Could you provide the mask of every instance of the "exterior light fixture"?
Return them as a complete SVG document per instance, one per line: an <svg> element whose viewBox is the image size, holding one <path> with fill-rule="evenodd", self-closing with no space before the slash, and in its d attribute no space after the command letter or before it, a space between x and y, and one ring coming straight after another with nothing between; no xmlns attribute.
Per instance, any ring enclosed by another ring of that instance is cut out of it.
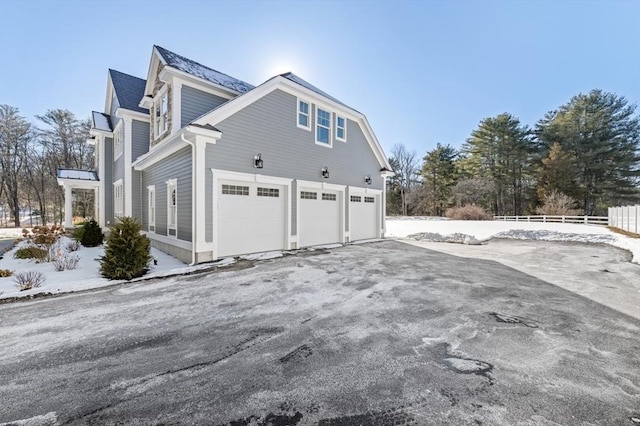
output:
<svg viewBox="0 0 640 426"><path fill-rule="evenodd" d="M258 154L254 156L254 168L263 168L263 161L260 153L258 153Z"/></svg>
<svg viewBox="0 0 640 426"><path fill-rule="evenodd" d="M372 179L370 175L366 175L368 176L365 176L364 180L367 185L371 185L372 183Z"/></svg>
<svg viewBox="0 0 640 426"><path fill-rule="evenodd" d="M329 171L327 166L324 166L321 170L322 177L325 178L329 178Z"/></svg>

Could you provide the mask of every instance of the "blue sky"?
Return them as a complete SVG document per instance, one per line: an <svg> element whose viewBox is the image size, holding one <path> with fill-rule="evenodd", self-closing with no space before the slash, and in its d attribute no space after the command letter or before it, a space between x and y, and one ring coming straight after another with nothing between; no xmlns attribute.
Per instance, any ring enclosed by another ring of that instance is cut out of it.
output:
<svg viewBox="0 0 640 426"><path fill-rule="evenodd" d="M610 1L266 1L52 1L0 0L0 102L15 106L30 120L49 109L66 108L85 118L93 110L103 110L108 67L145 78L153 43L256 85L278 73L292 71L361 112L365 113L387 153L394 143L403 143L422 156L439 142L459 147L483 118L509 111L531 126L545 113L568 101L571 96L597 88L625 96L631 103L640 103L640 0Z"/></svg>

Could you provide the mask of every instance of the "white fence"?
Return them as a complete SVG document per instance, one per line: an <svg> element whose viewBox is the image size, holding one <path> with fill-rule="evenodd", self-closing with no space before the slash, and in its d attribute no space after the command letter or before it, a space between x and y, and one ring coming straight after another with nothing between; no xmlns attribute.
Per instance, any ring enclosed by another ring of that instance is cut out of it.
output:
<svg viewBox="0 0 640 426"><path fill-rule="evenodd" d="M608 225L631 232L636 233L640 233L640 205L631 206L611 207L608 210Z"/></svg>
<svg viewBox="0 0 640 426"><path fill-rule="evenodd" d="M525 222L534 222L557 223L575 223L584 224L607 225L609 224L609 217L601 216L575 216L553 215L533 215L529 216L494 216L494 220Z"/></svg>

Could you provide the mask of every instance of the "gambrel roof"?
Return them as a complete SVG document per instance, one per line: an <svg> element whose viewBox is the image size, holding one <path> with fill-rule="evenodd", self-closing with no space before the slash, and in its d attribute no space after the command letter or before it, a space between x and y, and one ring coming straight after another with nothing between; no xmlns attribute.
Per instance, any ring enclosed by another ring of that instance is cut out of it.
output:
<svg viewBox="0 0 640 426"><path fill-rule="evenodd" d="M303 79L291 72L285 73L279 75L306 88L327 98L339 104L356 111L354 108L350 107L339 100L335 98Z"/></svg>
<svg viewBox="0 0 640 426"><path fill-rule="evenodd" d="M148 110L139 106L140 101L144 95L146 80L111 69L109 69L109 73L118 102L120 107L126 109L147 114Z"/></svg>
<svg viewBox="0 0 640 426"><path fill-rule="evenodd" d="M241 94L253 89L255 86L213 69L156 45L154 47L158 52L167 66L174 68L194 76L201 78L238 93Z"/></svg>

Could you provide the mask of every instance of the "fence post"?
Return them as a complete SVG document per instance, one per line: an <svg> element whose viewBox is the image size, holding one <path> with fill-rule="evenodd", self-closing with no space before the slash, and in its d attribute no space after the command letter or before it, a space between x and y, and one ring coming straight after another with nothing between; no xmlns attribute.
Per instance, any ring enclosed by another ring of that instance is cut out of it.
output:
<svg viewBox="0 0 640 426"><path fill-rule="evenodd" d="M584 218L584 224L588 224L588 216L585 215Z"/></svg>
<svg viewBox="0 0 640 426"><path fill-rule="evenodd" d="M543 215L543 223L546 223L546 215Z"/></svg>

